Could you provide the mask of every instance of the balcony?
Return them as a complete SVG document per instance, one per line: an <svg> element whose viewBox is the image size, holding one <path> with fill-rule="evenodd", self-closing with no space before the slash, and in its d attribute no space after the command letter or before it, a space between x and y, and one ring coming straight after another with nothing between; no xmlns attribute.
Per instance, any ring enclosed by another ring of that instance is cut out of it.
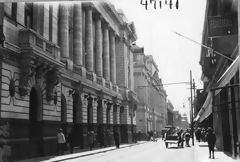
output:
<svg viewBox="0 0 240 162"><path fill-rule="evenodd" d="M60 61L60 47L59 47L55 44L47 40L42 36L34 31L30 29L24 29L19 31L19 45L21 49L21 53L26 54L35 55L31 57L33 57L43 59L43 60L54 64L60 66L62 66L62 64Z"/></svg>
<svg viewBox="0 0 240 162"><path fill-rule="evenodd" d="M58 46L47 40L40 35L34 31L30 29L24 29L19 31L19 45L21 52L20 67L21 65L20 75L19 88L19 92L22 97L28 94L28 83L32 76L36 78L46 77L46 84L47 88L46 97L48 101L53 100L53 89L59 82L61 68L65 65L60 61L60 57L59 55L60 51Z"/></svg>

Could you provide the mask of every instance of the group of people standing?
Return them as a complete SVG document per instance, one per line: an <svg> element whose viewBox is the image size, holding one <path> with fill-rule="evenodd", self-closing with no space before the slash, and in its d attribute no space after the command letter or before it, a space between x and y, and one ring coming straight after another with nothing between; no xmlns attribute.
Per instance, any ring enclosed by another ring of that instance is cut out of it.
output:
<svg viewBox="0 0 240 162"><path fill-rule="evenodd" d="M180 129L177 134L178 136L178 147L182 147L183 148L184 146L184 142L186 142L185 146L187 147L191 147L190 146L189 142L191 137L190 132L189 130L184 131L181 129Z"/></svg>
<svg viewBox="0 0 240 162"><path fill-rule="evenodd" d="M149 131L147 132L148 138L147 136L148 140L148 141L152 141L157 142L158 135L156 131Z"/></svg>
<svg viewBox="0 0 240 162"><path fill-rule="evenodd" d="M74 132L71 131L67 136L63 133L63 129L61 128L60 128L58 133L57 134L57 155L63 155L64 153L64 149L65 151L68 146L69 143L70 153L73 153L74 147ZM96 141L95 138L96 135L94 131L92 129L90 132L89 130L87 134L88 136L89 149L92 150L94 146ZM118 131L114 130L113 133L114 140L116 148L119 148L120 146L120 142L119 135Z"/></svg>

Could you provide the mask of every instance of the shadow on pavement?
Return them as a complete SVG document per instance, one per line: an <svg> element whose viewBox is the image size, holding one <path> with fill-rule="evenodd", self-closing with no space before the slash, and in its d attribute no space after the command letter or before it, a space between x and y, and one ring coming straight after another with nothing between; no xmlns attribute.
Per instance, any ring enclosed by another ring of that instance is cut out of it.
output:
<svg viewBox="0 0 240 162"><path fill-rule="evenodd" d="M173 147L169 147L166 149L179 149L179 147L174 146Z"/></svg>
<svg viewBox="0 0 240 162"><path fill-rule="evenodd" d="M206 144L199 144L199 147L208 147L208 145Z"/></svg>

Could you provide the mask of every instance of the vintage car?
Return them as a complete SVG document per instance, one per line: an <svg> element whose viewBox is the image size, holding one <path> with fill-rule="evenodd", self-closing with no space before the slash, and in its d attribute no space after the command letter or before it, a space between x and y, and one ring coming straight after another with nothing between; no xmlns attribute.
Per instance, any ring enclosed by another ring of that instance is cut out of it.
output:
<svg viewBox="0 0 240 162"><path fill-rule="evenodd" d="M168 129L165 134L164 140L165 142L166 148L168 148L169 144L176 144L178 145L179 138L177 132L177 128L175 127L169 127L165 129Z"/></svg>

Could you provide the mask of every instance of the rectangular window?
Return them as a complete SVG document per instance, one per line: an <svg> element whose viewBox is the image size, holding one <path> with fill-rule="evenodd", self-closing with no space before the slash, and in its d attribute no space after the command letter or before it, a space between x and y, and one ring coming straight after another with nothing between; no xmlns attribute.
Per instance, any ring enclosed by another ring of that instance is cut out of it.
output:
<svg viewBox="0 0 240 162"><path fill-rule="evenodd" d="M17 3L15 2L16 3L12 3L11 16L14 21L16 21L17 13Z"/></svg>
<svg viewBox="0 0 240 162"><path fill-rule="evenodd" d="M53 20L53 5L50 5L49 8L49 41L52 41L52 30L53 24L52 26Z"/></svg>
<svg viewBox="0 0 240 162"><path fill-rule="evenodd" d="M33 29L33 4L31 3L25 3L24 14L24 22L26 27L29 28Z"/></svg>

